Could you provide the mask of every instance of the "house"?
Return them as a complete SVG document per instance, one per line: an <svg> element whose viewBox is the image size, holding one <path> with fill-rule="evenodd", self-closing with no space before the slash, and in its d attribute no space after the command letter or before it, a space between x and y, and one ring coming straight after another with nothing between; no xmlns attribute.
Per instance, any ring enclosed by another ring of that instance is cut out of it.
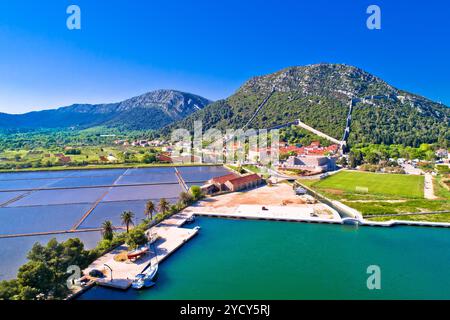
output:
<svg viewBox="0 0 450 320"><path fill-rule="evenodd" d="M107 161L112 162L117 162L118 160L117 158L110 154L107 158Z"/></svg>
<svg viewBox="0 0 450 320"><path fill-rule="evenodd" d="M231 173L226 175L213 178L208 181L202 188L210 194L215 192L228 191L238 191L258 186L262 184L263 180L259 175L255 174L251 174L243 176L238 175L234 173Z"/></svg>
<svg viewBox="0 0 450 320"><path fill-rule="evenodd" d="M227 189L226 185L224 184L228 181L236 178L240 176L234 173L231 173L226 175L213 178L208 181L208 184L214 185L218 191L226 191Z"/></svg>
<svg viewBox="0 0 450 320"><path fill-rule="evenodd" d="M443 148L441 148L437 150L436 153L435 153L438 158L447 158L448 154L448 150Z"/></svg>
<svg viewBox="0 0 450 320"><path fill-rule="evenodd" d="M126 140L116 140L115 139L114 144L119 145L129 145L129 142Z"/></svg>
<svg viewBox="0 0 450 320"><path fill-rule="evenodd" d="M261 185L263 181L261 177L257 174L251 174L249 175L243 176L232 179L226 182L225 181L225 186L231 191L233 192L242 190L255 187Z"/></svg>
<svg viewBox="0 0 450 320"><path fill-rule="evenodd" d="M71 160L72 162L71 157L65 156L61 156L63 157L59 157L59 160L61 164L67 164L71 162Z"/></svg>
<svg viewBox="0 0 450 320"><path fill-rule="evenodd" d="M280 154L295 153L296 155L300 155L304 153L304 151L305 151L303 147L291 146L286 146L284 147L280 147Z"/></svg>
<svg viewBox="0 0 450 320"><path fill-rule="evenodd" d="M202 186L201 187L202 194L206 194L208 195L213 194L217 192L219 192L214 184L209 183Z"/></svg>
<svg viewBox="0 0 450 320"><path fill-rule="evenodd" d="M166 153L162 153L157 156L157 160L160 162L172 163L172 157L171 159L170 154Z"/></svg>
<svg viewBox="0 0 450 320"><path fill-rule="evenodd" d="M271 156L272 154L272 150L269 146L268 148L259 148L255 150L256 149L250 149L248 152L248 161L252 162L253 163L261 161L261 160Z"/></svg>
<svg viewBox="0 0 450 320"><path fill-rule="evenodd" d="M188 163L186 164L195 163L202 163L202 159L200 156L194 155L188 153L188 154L183 153L183 154L175 156L176 155L171 155L170 157L172 162L175 163Z"/></svg>
<svg viewBox="0 0 450 320"><path fill-rule="evenodd" d="M332 171L336 170L336 158L332 157L319 156L313 155L304 155L300 156L291 156L282 164L281 168L286 169L295 169L308 171L321 172Z"/></svg>

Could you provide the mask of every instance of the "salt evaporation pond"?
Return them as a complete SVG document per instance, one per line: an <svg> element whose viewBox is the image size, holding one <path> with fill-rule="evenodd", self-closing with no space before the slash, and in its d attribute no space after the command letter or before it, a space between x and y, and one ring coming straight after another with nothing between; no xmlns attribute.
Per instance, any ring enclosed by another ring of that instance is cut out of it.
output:
<svg viewBox="0 0 450 320"><path fill-rule="evenodd" d="M129 210L135 213L135 224L144 218L145 201L152 200L156 205L160 198L165 198L171 203L175 203L182 189L179 184L173 167L155 167L148 168L51 171L0 173L0 235L38 233L69 230L78 223L85 213L92 208L98 199L102 199L78 229L86 229L99 228L105 220L111 220L116 227L120 225L120 214L124 211ZM100 231L66 234L44 235L14 238L0 238L0 280L14 278L19 266L26 262L26 255L35 242L47 243L52 237L61 241L69 238L80 237L89 249L95 245L101 237ZM177 168L189 186L194 182L203 182L213 177L230 173L222 166L191 166Z"/></svg>

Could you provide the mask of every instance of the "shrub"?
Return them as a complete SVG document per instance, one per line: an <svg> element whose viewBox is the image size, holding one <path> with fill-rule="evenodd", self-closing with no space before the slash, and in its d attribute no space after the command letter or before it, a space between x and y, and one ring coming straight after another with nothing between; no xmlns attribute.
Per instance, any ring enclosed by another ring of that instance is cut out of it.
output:
<svg viewBox="0 0 450 320"><path fill-rule="evenodd" d="M194 199L195 200L199 200L203 195L200 187L195 185L190 187L190 192L192 195Z"/></svg>
<svg viewBox="0 0 450 320"><path fill-rule="evenodd" d="M134 228L128 233L126 238L126 242L130 248L134 249L138 247L147 243L148 241L147 237L144 230L140 227L135 227L137 228Z"/></svg>

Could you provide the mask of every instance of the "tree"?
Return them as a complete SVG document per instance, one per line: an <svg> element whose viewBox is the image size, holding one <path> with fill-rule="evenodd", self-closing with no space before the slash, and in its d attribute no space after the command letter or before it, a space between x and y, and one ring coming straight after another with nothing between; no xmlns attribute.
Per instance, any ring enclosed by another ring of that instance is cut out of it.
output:
<svg viewBox="0 0 450 320"><path fill-rule="evenodd" d="M15 296L17 296L20 292L20 288L17 280L15 279L13 280L7 281L5 280L0 282L0 300L6 300L11 299Z"/></svg>
<svg viewBox="0 0 450 320"><path fill-rule="evenodd" d="M126 230L128 234L129 231L129 226L134 224L133 220L134 218L134 213L130 211L124 211L121 215L121 220L122 224L126 226Z"/></svg>
<svg viewBox="0 0 450 320"><path fill-rule="evenodd" d="M371 152L367 154L365 158L367 162L371 163L372 164L377 164L379 160L379 158L378 154L374 152Z"/></svg>
<svg viewBox="0 0 450 320"><path fill-rule="evenodd" d="M181 192L179 197L179 201L184 205L186 206L192 203L193 199L193 195L191 193L187 192Z"/></svg>
<svg viewBox="0 0 450 320"><path fill-rule="evenodd" d="M142 230L142 228L137 227L132 230L128 233L126 238L126 242L131 249L134 249L138 247L147 243L148 241L147 237L144 230Z"/></svg>
<svg viewBox="0 0 450 320"><path fill-rule="evenodd" d="M158 205L160 213L162 213L164 215L169 209L169 205L168 201L164 198L161 198L159 202L159 205Z"/></svg>
<svg viewBox="0 0 450 320"><path fill-rule="evenodd" d="M349 154L349 164L351 168L354 168L358 166L362 163L363 157L361 151L357 150L355 151L351 151Z"/></svg>
<svg viewBox="0 0 450 320"><path fill-rule="evenodd" d="M155 207L154 203L150 200L148 202L147 200L145 211L145 216L151 220L153 219L153 214L155 211Z"/></svg>
<svg viewBox="0 0 450 320"><path fill-rule="evenodd" d="M111 241L112 240L114 235L113 232L113 225L111 221L107 220L102 223L102 228L101 232L103 237L103 239Z"/></svg>
<svg viewBox="0 0 450 320"><path fill-rule="evenodd" d="M190 192L192 195L195 201L196 200L197 200L201 198L202 196L202 192L200 187L193 185L195 186L191 186L190 191Z"/></svg>
<svg viewBox="0 0 450 320"><path fill-rule="evenodd" d="M143 162L147 164L156 162L157 158L156 160L156 155L152 153L148 153L143 156Z"/></svg>
<svg viewBox="0 0 450 320"><path fill-rule="evenodd" d="M42 293L47 296L51 293L55 286L54 280L55 276L50 267L43 262L39 261L30 261L19 268L17 277L19 285L22 287L28 287L37 289L38 292Z"/></svg>

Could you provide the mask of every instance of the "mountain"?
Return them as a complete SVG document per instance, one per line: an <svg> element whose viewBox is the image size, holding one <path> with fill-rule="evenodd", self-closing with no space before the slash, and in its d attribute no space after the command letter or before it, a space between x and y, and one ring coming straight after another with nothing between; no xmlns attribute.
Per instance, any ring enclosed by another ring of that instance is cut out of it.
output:
<svg viewBox="0 0 450 320"><path fill-rule="evenodd" d="M449 124L450 108L420 96L395 88L379 78L359 68L341 64L315 64L306 66L287 68L269 75L254 77L241 86L237 92L225 100L220 100L162 129L160 134L168 136L174 128L186 128L192 130L194 121L202 121L204 130L213 127L221 130L243 128L268 128L290 122L297 119L340 140L344 132L351 99L364 98L353 106L351 131L348 143L370 143L401 144L415 146L424 143L450 141Z"/></svg>
<svg viewBox="0 0 450 320"><path fill-rule="evenodd" d="M162 127L174 121L179 120L200 109L211 103L208 99L192 94L173 90L157 90L121 102L115 103L91 105L92 104L77 104L52 110L39 111L18 115L0 113L0 128L13 129L69 128L67 127L86 128L96 126L120 127L122 129L138 130L157 129Z"/></svg>

